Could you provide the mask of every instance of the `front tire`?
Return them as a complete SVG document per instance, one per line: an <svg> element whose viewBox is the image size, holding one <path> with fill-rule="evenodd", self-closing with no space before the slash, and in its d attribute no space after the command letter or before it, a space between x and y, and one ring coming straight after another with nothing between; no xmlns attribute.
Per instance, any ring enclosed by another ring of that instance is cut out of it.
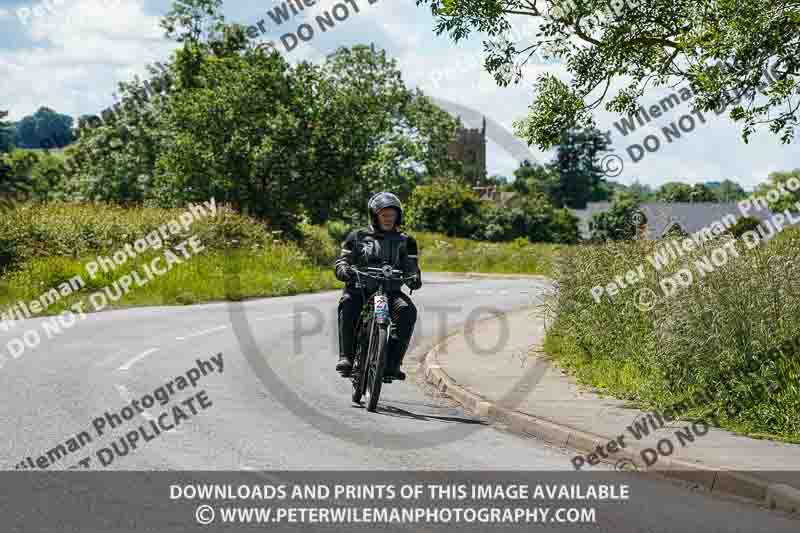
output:
<svg viewBox="0 0 800 533"><path fill-rule="evenodd" d="M386 360L386 348L388 336L388 327L373 323L373 330L370 341L368 362L368 386L369 398L367 408L368 412L375 412L376 410L383 382L383 376Z"/></svg>
<svg viewBox="0 0 800 533"><path fill-rule="evenodd" d="M357 327L356 356L355 366L354 370L357 370L352 377L353 390L351 398L353 402L360 405L362 398L366 392L367 386L367 377L368 351L363 346L365 342L367 343L370 341L364 331L365 328L359 320L359 326Z"/></svg>

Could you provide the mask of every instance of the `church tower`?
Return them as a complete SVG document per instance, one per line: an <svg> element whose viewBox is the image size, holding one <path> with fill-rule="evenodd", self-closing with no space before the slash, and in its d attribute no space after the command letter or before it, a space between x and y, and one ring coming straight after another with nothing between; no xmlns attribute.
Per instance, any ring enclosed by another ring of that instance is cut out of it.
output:
<svg viewBox="0 0 800 533"><path fill-rule="evenodd" d="M486 166L486 120L484 116L481 129L474 128L470 129L463 128L459 128L456 133L456 138L452 141L448 147L448 153L452 158L462 162L463 166L464 177L467 182L472 185L477 185L481 184L487 175Z"/></svg>

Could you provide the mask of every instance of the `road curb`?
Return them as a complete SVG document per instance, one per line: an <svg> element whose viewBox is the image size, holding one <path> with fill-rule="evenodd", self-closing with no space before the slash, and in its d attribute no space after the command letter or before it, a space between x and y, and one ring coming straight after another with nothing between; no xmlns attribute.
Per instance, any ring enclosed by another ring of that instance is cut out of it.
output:
<svg viewBox="0 0 800 533"><path fill-rule="evenodd" d="M527 274L521 273L517 274L511 273L493 273L471 272L460 272L430 271L429 274L459 277L474 278L501 279L535 279L550 282L552 282L552 279L540 274Z"/></svg>
<svg viewBox="0 0 800 533"><path fill-rule="evenodd" d="M438 354L441 347L463 333L463 329L447 337L430 349L419 362L421 373L427 382L462 405L466 411L475 416L487 417L492 421L504 422L515 433L536 437L550 444L583 452L592 452L614 440L617 436L605 436L579 430L569 426L514 410L505 408L456 382L439 363ZM662 457L653 465L647 467L641 456L644 447L629 445L606 458L600 457L600 461L618 466L623 459L640 474L651 474L667 478L696 483L710 492L731 495L753 500L770 508L791 512L800 512L800 490L787 485L773 483L753 475L735 471L728 467L719 467L678 459ZM511 312L530 312L526 309Z"/></svg>

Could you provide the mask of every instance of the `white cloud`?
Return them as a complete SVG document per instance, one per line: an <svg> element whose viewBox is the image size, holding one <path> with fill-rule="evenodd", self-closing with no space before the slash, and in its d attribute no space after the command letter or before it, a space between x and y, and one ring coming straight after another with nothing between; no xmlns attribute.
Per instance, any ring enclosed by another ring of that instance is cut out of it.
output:
<svg viewBox="0 0 800 533"><path fill-rule="evenodd" d="M61 5L54 5L51 12L31 18L24 27L28 37L41 46L0 52L0 69L7 68L10 74L4 84L2 92L3 100L10 103L11 119L15 120L33 112L41 105L46 105L73 116L89 112L97 112L111 104L118 82L130 80L134 74L146 75L145 64L165 60L175 45L162 38L163 33L158 26L158 18L143 13L143 0L65 0Z"/></svg>

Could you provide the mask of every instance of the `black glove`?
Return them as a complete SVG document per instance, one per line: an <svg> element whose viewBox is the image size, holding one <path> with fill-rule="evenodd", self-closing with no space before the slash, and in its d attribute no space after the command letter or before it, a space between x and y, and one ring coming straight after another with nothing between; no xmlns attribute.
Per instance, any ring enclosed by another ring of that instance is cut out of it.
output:
<svg viewBox="0 0 800 533"><path fill-rule="evenodd" d="M349 265L342 265L337 268L336 273L337 277L340 281L347 282L351 280L353 276L352 272Z"/></svg>
<svg viewBox="0 0 800 533"><path fill-rule="evenodd" d="M422 284L421 278L421 274L419 271L414 279L412 279L408 280L407 284L410 289L413 290L417 290L421 288Z"/></svg>

